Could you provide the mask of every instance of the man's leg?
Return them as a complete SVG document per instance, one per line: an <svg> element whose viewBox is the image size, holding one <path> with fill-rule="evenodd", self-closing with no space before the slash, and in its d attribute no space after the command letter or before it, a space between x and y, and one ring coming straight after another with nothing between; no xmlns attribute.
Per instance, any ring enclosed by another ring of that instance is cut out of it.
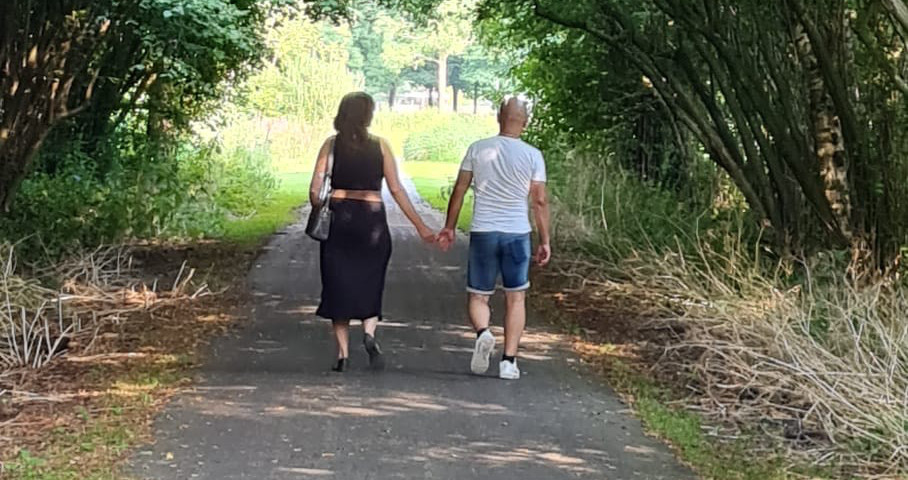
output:
<svg viewBox="0 0 908 480"><path fill-rule="evenodd" d="M517 366L516 357L518 353L519 345L526 323L526 291L530 287L529 270L531 252L530 235L509 235L504 242L501 271L506 294L505 334L505 348L499 371L499 377L503 379L515 380L520 378L520 371Z"/></svg>
<svg viewBox="0 0 908 480"><path fill-rule="evenodd" d="M504 355L510 357L516 357L519 349L519 345L526 322L526 291L513 291L511 292L506 292L506 311L504 333L505 331L505 344Z"/></svg>
<svg viewBox="0 0 908 480"><path fill-rule="evenodd" d="M495 338L489 330L490 316L489 298L495 293L495 285L498 274L498 239L496 235L484 233L479 234L475 233L471 235L468 271L468 289L469 295L468 310L470 321L477 335L471 362L471 371L475 374L483 374L488 370L490 357L495 345Z"/></svg>
<svg viewBox="0 0 908 480"><path fill-rule="evenodd" d="M475 331L478 332L489 328L491 312L489 304L490 296L482 294L470 293L468 306L469 318Z"/></svg>
<svg viewBox="0 0 908 480"><path fill-rule="evenodd" d="M473 355L471 361L471 371L476 374L483 374L489 369L490 357L494 349L495 343L495 339L489 328L491 313L489 303L490 295L471 293L469 297L469 312L470 320L474 329L477 333L477 338L474 345Z"/></svg>

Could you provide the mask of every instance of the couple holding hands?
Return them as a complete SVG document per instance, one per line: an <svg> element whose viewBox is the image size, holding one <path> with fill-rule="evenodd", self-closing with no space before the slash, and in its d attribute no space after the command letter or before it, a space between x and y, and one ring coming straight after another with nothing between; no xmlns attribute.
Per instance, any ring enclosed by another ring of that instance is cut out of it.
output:
<svg viewBox="0 0 908 480"><path fill-rule="evenodd" d="M375 338L376 328L382 317L382 301L387 268L391 255L391 238L381 191L384 179L394 200L425 242L435 244L446 251L455 243L457 223L466 193L473 186L475 200L470 239L467 284L469 318L477 335L470 365L473 373L482 374L488 370L496 339L489 329L491 312L488 299L495 293L499 276L506 295L505 344L499 367L499 378L513 380L521 377L516 358L526 319L526 293L530 286L529 269L533 258L542 267L549 262L551 255L545 164L540 151L520 139L529 121L528 104L514 97L503 101L498 111L499 135L474 142L466 152L449 202L444 230L437 234L427 227L413 206L399 178L396 162L386 140L368 134L375 106L370 95L358 91L344 96L334 123L337 135L327 139L318 156L310 189L310 200L313 207L320 207L319 194L329 175L332 189L329 198L324 199L331 213L329 233L320 246L321 302L316 315L331 320L337 345L337 361L332 370L343 372L348 364L349 320L362 320L364 329L364 345L373 368L382 369L384 364L380 347ZM531 245L530 205L533 211L539 236L539 242L534 256Z"/></svg>

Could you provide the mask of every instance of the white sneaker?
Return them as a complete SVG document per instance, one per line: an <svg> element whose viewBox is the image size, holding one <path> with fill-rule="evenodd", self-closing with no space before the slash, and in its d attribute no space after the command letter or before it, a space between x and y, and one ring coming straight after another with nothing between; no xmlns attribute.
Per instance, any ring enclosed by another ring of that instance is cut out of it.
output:
<svg viewBox="0 0 908 480"><path fill-rule="evenodd" d="M499 368L499 378L507 380L519 380L521 373L517 366L516 361L512 362L505 360L501 360Z"/></svg>
<svg viewBox="0 0 908 480"><path fill-rule="evenodd" d="M475 374L483 374L488 370L490 361L489 359L494 349L495 343L495 336L487 329L477 338L474 347L471 363L471 371Z"/></svg>

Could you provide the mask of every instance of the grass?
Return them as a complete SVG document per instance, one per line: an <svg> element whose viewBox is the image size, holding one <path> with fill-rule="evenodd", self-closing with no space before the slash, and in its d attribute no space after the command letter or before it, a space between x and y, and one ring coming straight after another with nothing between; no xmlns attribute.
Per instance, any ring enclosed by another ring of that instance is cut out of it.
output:
<svg viewBox="0 0 908 480"><path fill-rule="evenodd" d="M780 453L770 450L755 456L751 447L757 436L740 431L737 440L721 442L707 434L700 417L678 406L681 395L654 379L647 366L626 349L626 345L610 343L597 335L608 335L607 329L591 334L585 333L586 319L580 319L576 315L590 315L588 310L578 310L574 304L559 304L552 300L551 289L560 290L563 278L550 283L549 277L539 278L543 293L532 297L534 306L555 326L574 338L574 349L587 364L605 379L632 408L648 432L668 442L682 460L693 468L701 478L715 480L788 480L808 478L815 480L834 477L813 467L792 468ZM579 299L588 296L591 292L579 291L575 293Z"/></svg>
<svg viewBox="0 0 908 480"><path fill-rule="evenodd" d="M456 179L459 167L457 164L442 162L403 162L402 167L407 175L411 177L421 198L430 204L434 208L443 212L446 211L451 189ZM473 203L473 195L471 190L465 198L464 206L458 221L458 228L464 232L468 232L472 221Z"/></svg>
<svg viewBox="0 0 908 480"><path fill-rule="evenodd" d="M70 412L60 411L61 419L41 444L39 453L24 449L4 465L1 477L16 480L122 480L129 477L122 472L121 462L135 444L147 439L148 420L162 399L167 397L179 386L190 363L187 356L163 356L164 361L138 361L121 370L117 367L97 366L86 377L115 378L108 382L102 382L100 395L84 405L77 406Z"/></svg>
<svg viewBox="0 0 908 480"><path fill-rule="evenodd" d="M239 219L231 221L225 226L224 240L241 245L254 245L284 226L291 223L296 219L295 210L308 201L308 190L311 173L285 173L278 176L280 183L271 202L249 218Z"/></svg>
<svg viewBox="0 0 908 480"><path fill-rule="evenodd" d="M214 335L222 332L236 320L228 312L238 293L219 295L192 307L176 309L173 318L166 314L152 319L131 319L119 328L140 330L134 335L118 331L118 338L136 339L136 343L112 348L117 351L124 350L150 352L147 356L118 365L99 365L78 371L66 370L66 375L72 385L79 385L80 392L88 392L89 399L55 406L53 427L37 433L31 441L14 445L7 458L0 458L0 478L14 480L120 480L131 478L123 470L123 461L133 447L150 440L150 420L167 399L186 383L191 368L198 359L198 346ZM280 183L268 204L251 217L231 221L226 225L223 246L204 244L197 246L199 258L188 263L212 274L207 280L212 285L237 285L261 241L275 231L295 220L294 210L307 201L310 173L279 174ZM161 251L162 259L177 262L162 269L174 272L181 261ZM212 261L211 267L204 268L206 261ZM59 368L71 368L60 362Z"/></svg>
<svg viewBox="0 0 908 480"><path fill-rule="evenodd" d="M719 444L705 435L699 417L692 413L668 406L672 396L657 386L648 378L632 371L619 361L613 365L611 374L607 375L612 385L627 396L632 397L636 413L650 432L670 442L684 460L691 464L700 475L708 479L749 480L784 480L792 478L785 470L778 459L756 459L748 453L743 444L747 440L740 440L736 443L728 444Z"/></svg>

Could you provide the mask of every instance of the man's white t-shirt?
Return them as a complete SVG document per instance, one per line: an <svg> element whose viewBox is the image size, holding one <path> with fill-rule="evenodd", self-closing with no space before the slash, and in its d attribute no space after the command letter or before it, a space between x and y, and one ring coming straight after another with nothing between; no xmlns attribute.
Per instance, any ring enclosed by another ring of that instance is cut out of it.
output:
<svg viewBox="0 0 908 480"><path fill-rule="evenodd" d="M471 232L497 232L517 234L523 234L532 232L529 216L528 199L532 182L546 182L546 171L543 156L538 149L519 139L500 135L478 141L472 144L467 151L460 170L473 172L474 208Z"/></svg>

